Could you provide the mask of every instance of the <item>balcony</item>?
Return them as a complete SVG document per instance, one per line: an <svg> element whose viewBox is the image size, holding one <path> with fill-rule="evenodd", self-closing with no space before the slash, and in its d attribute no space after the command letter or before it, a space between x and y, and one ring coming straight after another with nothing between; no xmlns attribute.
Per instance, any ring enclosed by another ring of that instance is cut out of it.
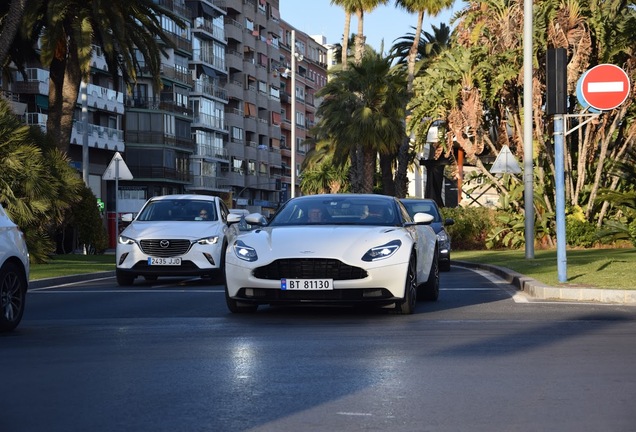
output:
<svg viewBox="0 0 636 432"><path fill-rule="evenodd" d="M191 183L191 174L187 172L182 172L175 169L161 166L129 166L131 172L136 180L151 179L156 179L164 181L166 180L171 181L175 181L187 184L187 183Z"/></svg>
<svg viewBox="0 0 636 432"><path fill-rule="evenodd" d="M92 84L88 84L87 89L87 103L90 107L114 113L124 114L124 94L120 92L110 89ZM82 104L82 96L81 92L78 96L77 103Z"/></svg>
<svg viewBox="0 0 636 432"><path fill-rule="evenodd" d="M124 136L124 131L103 126L88 124L88 144L89 148L102 149L116 151L125 151ZM83 145L84 135L84 128L82 122L74 122L71 137L71 144Z"/></svg>
<svg viewBox="0 0 636 432"><path fill-rule="evenodd" d="M225 192L229 192L229 188L226 183L225 179L220 178L216 177L195 175L196 176L192 176L192 183L186 189L190 190L203 191Z"/></svg>
<svg viewBox="0 0 636 432"><path fill-rule="evenodd" d="M194 154L196 148L193 140L177 137L173 135L167 135L162 132L156 131L149 131L127 130L125 132L125 139L127 143L143 144L147 144L177 148Z"/></svg>

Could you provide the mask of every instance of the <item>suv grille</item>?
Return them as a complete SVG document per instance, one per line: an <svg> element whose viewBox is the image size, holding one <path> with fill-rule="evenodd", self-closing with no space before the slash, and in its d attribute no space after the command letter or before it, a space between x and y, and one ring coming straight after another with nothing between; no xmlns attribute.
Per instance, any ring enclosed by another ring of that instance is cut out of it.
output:
<svg viewBox="0 0 636 432"><path fill-rule="evenodd" d="M180 256L186 254L189 250L191 246L191 242L189 240L179 239L171 239L169 240L165 239L159 240L153 239L151 240L141 240L140 242L141 250L146 254L155 257L163 257L161 258Z"/></svg>
<svg viewBox="0 0 636 432"><path fill-rule="evenodd" d="M345 280L362 279L367 277L367 273L364 269L347 265L338 260L332 259L309 259L285 259L277 260L264 267L260 267L254 270L254 276L261 279L266 279L275 280L283 278L301 278L305 279L320 278L331 278L335 280Z"/></svg>

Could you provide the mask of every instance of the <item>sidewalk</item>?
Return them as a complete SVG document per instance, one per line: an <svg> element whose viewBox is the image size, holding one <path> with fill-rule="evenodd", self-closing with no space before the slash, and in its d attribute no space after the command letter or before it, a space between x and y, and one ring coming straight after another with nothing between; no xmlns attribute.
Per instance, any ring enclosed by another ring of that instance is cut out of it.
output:
<svg viewBox="0 0 636 432"><path fill-rule="evenodd" d="M506 268L492 265L453 260L451 264L463 267L483 270L494 274L500 277L521 291L536 299L603 303L636 305L636 290L625 290L594 288L570 286L564 287L555 287L546 285L534 279Z"/></svg>

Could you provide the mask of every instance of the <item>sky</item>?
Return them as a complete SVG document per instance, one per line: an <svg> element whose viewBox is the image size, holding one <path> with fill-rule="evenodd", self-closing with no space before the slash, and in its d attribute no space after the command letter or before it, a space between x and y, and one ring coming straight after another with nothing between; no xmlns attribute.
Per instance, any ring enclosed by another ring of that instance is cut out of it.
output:
<svg viewBox="0 0 636 432"><path fill-rule="evenodd" d="M332 6L330 0L279 0L281 18L299 30L310 35L321 35L325 36L329 44L341 42L344 26L344 10L338 6ZM390 0L388 5L378 7L370 13L366 13L364 19L364 33L367 38L367 44L371 45L376 51L380 50L382 41L384 41L384 53L388 52L395 40L413 32L417 22L417 15L408 13L394 6L394 1ZM464 4L461 0L456 0L454 7L432 18L428 14L424 16L423 30L431 33L431 25L439 26L441 22L450 26L450 21L454 12L460 10ZM351 24L351 29L353 33L357 32L357 18L352 15Z"/></svg>

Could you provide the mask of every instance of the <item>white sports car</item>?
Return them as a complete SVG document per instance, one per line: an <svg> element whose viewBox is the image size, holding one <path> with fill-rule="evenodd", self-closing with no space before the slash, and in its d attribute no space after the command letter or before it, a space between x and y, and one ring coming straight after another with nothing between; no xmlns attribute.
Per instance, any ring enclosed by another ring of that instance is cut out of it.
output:
<svg viewBox="0 0 636 432"><path fill-rule="evenodd" d="M231 235L227 221L229 211L223 201L217 197L201 195L166 195L151 198L146 202L135 219L125 229L119 236L116 251L116 275L117 283L123 286L132 285L136 276L142 276L148 280L154 280L161 276L204 276L215 277L223 275L223 261L228 240ZM130 213L125 219L133 219Z"/></svg>
<svg viewBox="0 0 636 432"><path fill-rule="evenodd" d="M396 313L413 314L417 299L436 301L439 294L439 274L437 240L431 225L432 216L421 212L411 218L401 202L393 197L368 194L331 194L297 197L286 202L266 225L237 236L228 245L225 262L226 300L229 310L234 313L255 312L260 304L281 304L300 303L370 305L394 308ZM248 223L258 225L262 219L261 215L253 214L244 217ZM236 223L241 217L230 215L227 222Z"/></svg>

